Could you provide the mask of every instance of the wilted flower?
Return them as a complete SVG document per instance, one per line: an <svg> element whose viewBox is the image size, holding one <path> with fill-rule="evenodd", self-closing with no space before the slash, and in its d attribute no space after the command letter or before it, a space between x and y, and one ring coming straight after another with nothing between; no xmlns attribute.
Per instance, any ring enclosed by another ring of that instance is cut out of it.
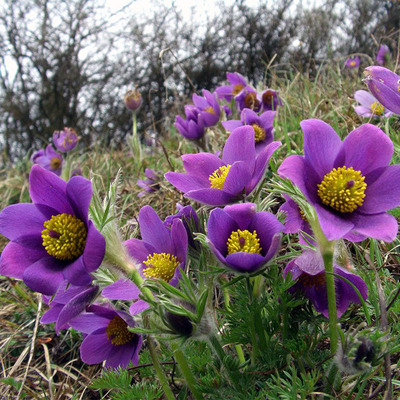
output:
<svg viewBox="0 0 400 400"><path fill-rule="evenodd" d="M193 93L192 99L195 106L199 110L198 117L197 115L198 120L203 122L203 127L209 127L217 124L219 120L220 116L220 108L217 97L217 93L211 94L208 90L202 89L203 97Z"/></svg>
<svg viewBox="0 0 400 400"><path fill-rule="evenodd" d="M223 209L218 208L211 211L207 226L208 235L210 246L219 261L229 268L242 273L253 273L259 269L274 257L279 248L283 226L274 215L268 212L256 212L256 205L252 203L244 203L228 206Z"/></svg>
<svg viewBox="0 0 400 400"><path fill-rule="evenodd" d="M54 150L50 143L46 148L47 149L42 149L34 153L31 157L31 161L35 164L37 164L46 169L54 173L59 176L60 176L62 170L62 166L63 160L62 156Z"/></svg>
<svg viewBox="0 0 400 400"><path fill-rule="evenodd" d="M282 106L282 102L280 98L279 97L279 92L271 89L267 89L262 92L261 96L262 108L265 111L272 110L276 110L278 106Z"/></svg>
<svg viewBox="0 0 400 400"><path fill-rule="evenodd" d="M250 194L262 178L267 167L268 161L275 150L280 146L281 142L272 142L267 146L256 156L254 135L254 129L248 125L236 129L231 133L225 144L221 159L214 154L206 153L189 154L181 156L186 173L169 172L165 174L165 178L178 189L185 193L185 196L200 202L211 205L225 205L236 200L245 194Z"/></svg>
<svg viewBox="0 0 400 400"><path fill-rule="evenodd" d="M377 54L376 59L379 65L383 66L384 65L390 60L390 51L388 46L383 44L380 47Z"/></svg>
<svg viewBox="0 0 400 400"><path fill-rule="evenodd" d="M276 111L267 111L263 113L259 116L253 111L249 109L243 109L241 113L241 120L232 120L221 122L225 129L232 132L235 129L241 126L248 125L253 127L255 134L255 146L257 155L265 147L273 141L273 124Z"/></svg>
<svg viewBox="0 0 400 400"><path fill-rule="evenodd" d="M71 150L76 146L78 142L78 138L77 133L74 128L63 127L65 128L61 131L55 131L53 134L53 141L55 146L59 151L63 152L67 152Z"/></svg>
<svg viewBox="0 0 400 400"><path fill-rule="evenodd" d="M141 192L138 195L138 197L141 197L145 195L150 192L154 192L158 190L160 188L159 183L161 177L159 172L157 172L152 169L146 168L145 171L145 176L148 178L144 180L139 179L138 181L137 179L137 185L145 190Z"/></svg>
<svg viewBox="0 0 400 400"><path fill-rule="evenodd" d="M371 117L380 118L384 116L389 118L393 113L387 109L381 104L379 102L373 95L368 92L364 90L359 90L355 92L354 97L360 104L359 106L355 106L354 108L357 114L363 117Z"/></svg>
<svg viewBox="0 0 400 400"><path fill-rule="evenodd" d="M351 69L359 67L360 63L360 59L359 56L357 56L353 58L348 58L345 63L345 67Z"/></svg>
<svg viewBox="0 0 400 400"><path fill-rule="evenodd" d="M300 122L304 135L304 156L294 155L284 160L278 171L280 175L291 180L303 192L309 203L315 207L321 228L328 240L335 240L343 238L353 241L360 241L370 237L390 242L395 239L398 229L396 218L385 212L400 205L400 165L389 165L393 154L393 144L386 134L375 125L365 124L351 132L343 142L332 128L323 121L311 119Z"/></svg>
<svg viewBox="0 0 400 400"><path fill-rule="evenodd" d="M185 108L186 120L180 116L176 116L176 120L174 124L180 134L188 139L199 139L204 136L205 132L205 128L203 120L199 118L200 112L198 108L192 105L186 105Z"/></svg>
<svg viewBox="0 0 400 400"><path fill-rule="evenodd" d="M127 327L135 327L135 322L130 315L122 311L115 310L98 305L93 305L88 308L88 312L84 313L70 321L70 326L86 335L80 347L81 360L87 364L97 364L105 360L105 367L115 369L119 367L124 368L128 367L130 362L136 366L138 362L139 353L142 343L142 336L129 331Z"/></svg>
<svg viewBox="0 0 400 400"><path fill-rule="evenodd" d="M240 110L244 110L242 109L248 108L256 112L260 111L262 102L261 97L251 86L246 86L235 98L236 103L239 109Z"/></svg>
<svg viewBox="0 0 400 400"><path fill-rule="evenodd" d="M0 233L12 241L4 248L0 262L0 274L6 276L22 279L32 290L48 295L53 295L65 280L77 286L84 286L90 284L92 280L90 273L96 270L102 262L105 252L105 241L103 237L88 218L89 205L92 195L91 181L81 177L72 177L67 183L52 173L34 164L31 169L29 192L33 203L21 203L8 206L0 214Z"/></svg>
<svg viewBox="0 0 400 400"><path fill-rule="evenodd" d="M374 96L384 107L393 112L400 115L400 76L386 68L377 66L369 66L364 72L366 79L364 80L370 90Z"/></svg>
<svg viewBox="0 0 400 400"><path fill-rule="evenodd" d="M220 99L224 99L230 102L234 96L238 95L247 85L246 79L242 75L238 73L227 73L226 75L230 85L220 86L215 91Z"/></svg>
<svg viewBox="0 0 400 400"><path fill-rule="evenodd" d="M322 257L318 252L309 250L305 252L299 257L291 261L284 270L283 275L290 274L293 280L298 280L289 290L290 292L301 291L306 297L310 299L316 311L321 313L327 318L329 318L327 294L324 263ZM340 277L334 277L337 309L337 316L339 319L346 310L351 302L360 304L361 302L357 293L351 285L340 278L343 277L352 283L358 290L365 301L368 295L368 288L364 281L358 276L335 264L333 268L334 273Z"/></svg>
<svg viewBox="0 0 400 400"><path fill-rule="evenodd" d="M132 89L128 91L127 91L124 96L124 102L127 109L132 111L136 111L141 106L142 102L142 97L140 93L137 89Z"/></svg>

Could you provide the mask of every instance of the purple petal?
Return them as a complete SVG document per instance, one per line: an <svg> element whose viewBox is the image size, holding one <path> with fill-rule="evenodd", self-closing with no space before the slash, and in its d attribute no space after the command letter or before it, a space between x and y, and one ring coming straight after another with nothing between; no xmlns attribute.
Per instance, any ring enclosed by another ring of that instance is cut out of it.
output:
<svg viewBox="0 0 400 400"><path fill-rule="evenodd" d="M305 177L305 161L303 156L297 155L292 155L287 158L283 161L281 165L278 169L278 174L282 177L289 179L292 183L299 187L300 190L307 196L308 192L306 188Z"/></svg>
<svg viewBox="0 0 400 400"><path fill-rule="evenodd" d="M80 353L82 361L89 365L93 364L97 364L107 359L109 355L113 350L113 346L107 338L104 328L101 328L89 334L83 341L80 348Z"/></svg>
<svg viewBox="0 0 400 400"><path fill-rule="evenodd" d="M245 162L239 161L233 164L230 168L223 185L223 191L235 195L241 193L244 189L246 185L251 179L251 171L249 171L248 166Z"/></svg>
<svg viewBox="0 0 400 400"><path fill-rule="evenodd" d="M226 262L227 266L239 272L244 273L251 273L256 271L264 262L264 257L256 253L238 252L230 254L226 258Z"/></svg>
<svg viewBox="0 0 400 400"><path fill-rule="evenodd" d="M354 99L359 102L362 106L364 106L370 110L371 112L371 105L376 101L377 101L375 97L370 93L368 91L362 90L357 90L354 95Z"/></svg>
<svg viewBox="0 0 400 400"><path fill-rule="evenodd" d="M128 250L129 254L135 262L141 263L147 259L148 255L150 255L159 251L151 245L138 239L133 238L124 242L124 244Z"/></svg>
<svg viewBox="0 0 400 400"><path fill-rule="evenodd" d="M172 254L176 256L179 261L185 263L187 254L188 240L187 232L182 221L179 219L175 219L172 224L171 229L172 250Z"/></svg>
<svg viewBox="0 0 400 400"><path fill-rule="evenodd" d="M271 245L273 237L277 234L283 231L283 226L273 214L268 212L258 212L253 219L248 229L251 231L256 230L258 238L260 239L260 245L265 255L267 253Z"/></svg>
<svg viewBox="0 0 400 400"><path fill-rule="evenodd" d="M369 118L373 115L372 114L371 108L368 108L364 106L355 106L354 109L358 115L362 116L363 117Z"/></svg>
<svg viewBox="0 0 400 400"><path fill-rule="evenodd" d="M105 315L99 315L92 313L85 313L80 315L69 322L69 324L72 328L81 332L85 334L89 334L97 330L102 329L105 331L105 329L116 314L113 311L109 316Z"/></svg>
<svg viewBox="0 0 400 400"><path fill-rule="evenodd" d="M130 306L129 311L132 316L134 316L148 309L150 306L147 302L141 299L140 299L136 301Z"/></svg>
<svg viewBox="0 0 400 400"><path fill-rule="evenodd" d="M209 219L207 225L208 238L214 245L219 252L224 256L227 252L227 241L230 236L232 232L236 231L239 227L233 218L227 213L223 210L217 208L211 211Z"/></svg>
<svg viewBox="0 0 400 400"><path fill-rule="evenodd" d="M218 206L225 205L231 202L235 198L231 194L223 191L219 189L209 188L211 189L206 189L194 190L186 193L185 196L199 202L210 205L214 205Z"/></svg>
<svg viewBox="0 0 400 400"><path fill-rule="evenodd" d="M225 207L223 211L231 217L235 221L238 226L238 229L243 230L247 229L251 221L256 213L256 205L252 203L240 203L242 204L237 204Z"/></svg>
<svg viewBox="0 0 400 400"><path fill-rule="evenodd" d="M83 286L88 285L92 282L92 278L87 271L83 259L83 255L72 262L68 265L64 267L63 271L63 275L67 281L77 286Z"/></svg>
<svg viewBox="0 0 400 400"><path fill-rule="evenodd" d="M66 192L68 199L74 210L76 215L82 222L86 223L88 218L89 206L91 200L92 194L92 186L90 181L80 176L75 176L70 179L67 184L66 188Z"/></svg>
<svg viewBox="0 0 400 400"><path fill-rule="evenodd" d="M187 173L167 172L164 176L166 180L174 186L179 190L185 193L202 188L209 188L211 184L209 180L205 181L204 177L200 177L186 174Z"/></svg>
<svg viewBox="0 0 400 400"><path fill-rule="evenodd" d="M239 127L243 126L243 125L242 121L238 120L231 120L229 121L225 121L221 122L225 130L232 132L234 130Z"/></svg>
<svg viewBox="0 0 400 400"><path fill-rule="evenodd" d="M82 256L84 263L87 272L91 272L95 271L99 267L102 262L104 257L106 244L104 238L91 221L88 221L88 232L84 252Z"/></svg>
<svg viewBox="0 0 400 400"><path fill-rule="evenodd" d="M59 315L61 311L64 306L63 304L56 304L49 309L49 310L44 313L40 320L41 325L42 324L47 324L56 322ZM61 329L65 329L67 327L60 327L59 330Z"/></svg>
<svg viewBox="0 0 400 400"><path fill-rule="evenodd" d="M216 155L208 153L199 153L195 154L187 154L182 156L183 165L188 174L193 176L202 181L204 186L209 186L209 176L221 167L225 165Z"/></svg>
<svg viewBox="0 0 400 400"><path fill-rule="evenodd" d="M128 301L138 299L140 293L141 293L139 289L131 280L127 279L121 279L108 286L103 289L102 294L105 298L112 300L124 300Z"/></svg>
<svg viewBox="0 0 400 400"><path fill-rule="evenodd" d="M316 209L318 218L323 232L328 240L337 240L341 238L353 229L354 225L348 218L339 216L333 212L327 210L322 206L318 204L314 204Z"/></svg>

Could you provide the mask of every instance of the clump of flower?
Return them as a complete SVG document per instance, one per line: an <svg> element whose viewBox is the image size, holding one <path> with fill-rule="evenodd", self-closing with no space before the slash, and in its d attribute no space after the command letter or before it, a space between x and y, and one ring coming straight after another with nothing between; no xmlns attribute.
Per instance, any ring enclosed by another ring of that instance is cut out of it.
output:
<svg viewBox="0 0 400 400"><path fill-rule="evenodd" d="M35 164L37 164L46 169L54 173L59 176L61 175L63 160L62 155L56 152L50 143L45 149L41 149L34 153L31 157L31 161Z"/></svg>
<svg viewBox="0 0 400 400"><path fill-rule="evenodd" d="M390 50L388 46L383 44L382 44L379 49L376 57L377 63L382 66L387 64L390 60Z"/></svg>
<svg viewBox="0 0 400 400"><path fill-rule="evenodd" d="M72 128L64 127L65 128L61 131L55 131L53 134L53 141L55 146L59 151L63 152L67 152L75 148L78 142L78 138L76 130Z"/></svg>
<svg viewBox="0 0 400 400"><path fill-rule="evenodd" d="M358 115L369 118L372 117L376 118L389 117L392 115L392 112L387 109L381 104L379 102L373 95L368 92L364 90L359 90L355 92L354 97L355 99L360 105L354 107L354 109Z"/></svg>
<svg viewBox="0 0 400 400"><path fill-rule="evenodd" d="M358 68L360 64L360 60L359 56L355 56L357 57L351 58L351 57L347 59L345 63L345 67L351 69Z"/></svg>
<svg viewBox="0 0 400 400"><path fill-rule="evenodd" d="M0 233L10 240L3 251L0 261L0 274L6 276L22 279L28 287L35 291L48 295L53 295L65 280L77 286L84 286L90 284L92 280L90 273L96 270L102 262L105 252L105 241L103 237L88 218L89 205L92 195L91 182L83 177L73 177L67 183L52 173L35 164L31 169L29 180L29 192L33 203L21 203L8 206L0 214Z"/></svg>
<svg viewBox="0 0 400 400"><path fill-rule="evenodd" d="M183 119L181 116L177 115L174 125L177 129L179 133L183 136L188 139L199 139L203 137L205 133L205 128L203 120L199 118L200 112L198 108L192 105L185 105L185 111L186 119Z"/></svg>
<svg viewBox="0 0 400 400"><path fill-rule="evenodd" d="M236 96L247 86L247 82L245 78L241 74L237 73L229 73L229 71L226 75L227 79L230 84L218 87L217 87L215 91L220 99L224 99L229 102L231 102L232 98Z"/></svg>
<svg viewBox="0 0 400 400"><path fill-rule="evenodd" d="M142 103L142 97L140 93L137 89L131 89L126 92L124 96L124 103L127 109L133 111L137 111L140 107Z"/></svg>

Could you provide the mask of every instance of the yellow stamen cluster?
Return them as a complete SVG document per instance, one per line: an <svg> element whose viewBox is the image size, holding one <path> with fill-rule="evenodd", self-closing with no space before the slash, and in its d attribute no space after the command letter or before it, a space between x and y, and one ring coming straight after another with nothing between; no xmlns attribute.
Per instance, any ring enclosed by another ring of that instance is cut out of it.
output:
<svg viewBox="0 0 400 400"><path fill-rule="evenodd" d="M233 85L233 87L232 94L235 95L239 94L241 92L244 87L244 85L240 84L237 84Z"/></svg>
<svg viewBox="0 0 400 400"><path fill-rule="evenodd" d="M41 232L42 243L48 254L60 260L69 261L76 259L83 254L85 247L87 235L87 230L84 223L75 216L64 213L52 216L50 220L44 222L45 229Z"/></svg>
<svg viewBox="0 0 400 400"><path fill-rule="evenodd" d="M378 101L374 101L376 102L372 103L370 107L373 114L378 115L380 116L384 114L384 108Z"/></svg>
<svg viewBox="0 0 400 400"><path fill-rule="evenodd" d="M227 253L228 255L233 253L242 252L261 254L262 249L259 243L260 239L258 238L255 229L252 233L247 230L243 230L238 229L237 231L232 232L227 242Z"/></svg>
<svg viewBox="0 0 400 400"><path fill-rule="evenodd" d="M252 124L251 126L253 127L255 134L255 142L257 143L262 141L265 140L266 136L266 131L260 126L256 124Z"/></svg>
<svg viewBox="0 0 400 400"><path fill-rule="evenodd" d="M351 61L350 64L350 66L355 66L356 64L356 62L355 61Z"/></svg>
<svg viewBox="0 0 400 400"><path fill-rule="evenodd" d="M128 331L127 324L120 316L116 315L109 323L106 329L107 338L114 346L118 346L123 345L129 342L134 339L135 333Z"/></svg>
<svg viewBox="0 0 400 400"><path fill-rule="evenodd" d="M214 114L215 114L215 112L212 106L210 106L206 108L202 111L208 112Z"/></svg>
<svg viewBox="0 0 400 400"><path fill-rule="evenodd" d="M352 167L348 168L344 166L339 168L334 168L332 171L325 175L322 181L318 186L318 195L324 204L342 213L352 212L362 205L365 197L365 192L367 185L364 181L365 178L360 171L355 171Z"/></svg>
<svg viewBox="0 0 400 400"><path fill-rule="evenodd" d="M61 160L61 159L57 157L53 157L50 161L50 167L52 170L56 170L59 169L60 166L62 161Z"/></svg>
<svg viewBox="0 0 400 400"><path fill-rule="evenodd" d="M231 165L227 164L229 165L223 166L221 167L216 170L210 175L209 176L209 180L212 188L218 189L222 190L225 180L230 169Z"/></svg>
<svg viewBox="0 0 400 400"><path fill-rule="evenodd" d="M162 279L167 282L168 282L173 278L175 271L179 264L177 257L168 253L153 253L153 255L149 255L146 260L142 263L149 267L143 270L144 275L148 278L158 278Z"/></svg>

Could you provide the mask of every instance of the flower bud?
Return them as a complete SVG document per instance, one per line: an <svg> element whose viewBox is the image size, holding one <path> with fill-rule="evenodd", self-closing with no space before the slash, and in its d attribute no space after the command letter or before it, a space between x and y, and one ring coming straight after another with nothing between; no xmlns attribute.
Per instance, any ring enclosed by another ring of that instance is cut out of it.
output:
<svg viewBox="0 0 400 400"><path fill-rule="evenodd" d="M136 111L141 106L142 102L142 98L140 93L137 89L134 89L127 91L124 96L124 101L126 108L132 111Z"/></svg>
<svg viewBox="0 0 400 400"><path fill-rule="evenodd" d="M53 136L53 141L55 146L59 151L63 152L67 152L71 150L76 146L78 142L78 138L76 130L72 128L66 127L64 127L64 129L60 131L54 131Z"/></svg>

